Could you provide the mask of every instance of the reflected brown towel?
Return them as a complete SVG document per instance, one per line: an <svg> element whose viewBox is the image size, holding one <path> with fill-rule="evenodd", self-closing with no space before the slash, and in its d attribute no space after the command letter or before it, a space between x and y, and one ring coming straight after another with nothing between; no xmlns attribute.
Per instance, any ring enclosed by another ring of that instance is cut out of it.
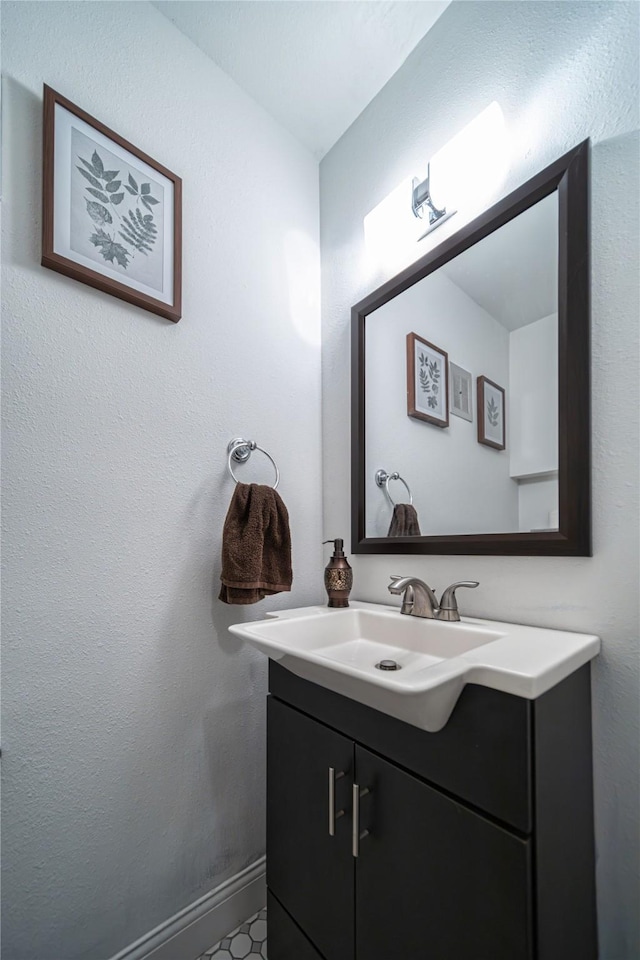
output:
<svg viewBox="0 0 640 960"><path fill-rule="evenodd" d="M416 510L411 504L395 504L393 514L387 537L414 536L421 536L420 528Z"/></svg>
<svg viewBox="0 0 640 960"><path fill-rule="evenodd" d="M266 596L291 589L292 578L291 559L291 543L288 512L280 496L272 487L264 485L237 483L227 514L223 528L221 587L219 599L230 604L250 604L258 602Z"/></svg>

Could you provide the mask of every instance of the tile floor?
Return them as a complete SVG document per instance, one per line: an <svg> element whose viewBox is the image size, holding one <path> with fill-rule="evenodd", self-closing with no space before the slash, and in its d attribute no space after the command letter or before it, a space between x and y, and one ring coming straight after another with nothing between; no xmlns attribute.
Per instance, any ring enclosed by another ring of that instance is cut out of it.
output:
<svg viewBox="0 0 640 960"><path fill-rule="evenodd" d="M198 960L246 960L267 960L267 912L264 908L204 953Z"/></svg>

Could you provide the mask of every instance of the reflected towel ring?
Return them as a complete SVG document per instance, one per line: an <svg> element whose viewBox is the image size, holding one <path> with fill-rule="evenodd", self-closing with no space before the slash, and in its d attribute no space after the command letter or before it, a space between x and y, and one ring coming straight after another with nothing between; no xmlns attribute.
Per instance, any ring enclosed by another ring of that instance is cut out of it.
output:
<svg viewBox="0 0 640 960"><path fill-rule="evenodd" d="M240 482L234 473L232 466L232 459L240 463L246 462L254 450L262 452L271 462L275 471L275 482L272 489L277 489L280 477L279 470L275 461L268 452L259 446L254 440L248 441L241 438L234 438L229 443L227 448L228 452L228 469L236 484Z"/></svg>
<svg viewBox="0 0 640 960"><path fill-rule="evenodd" d="M395 507L396 505L389 492L389 482L393 480L399 480L405 487L409 496L409 504L412 505L413 501L411 491L406 481L401 477L397 471L389 474L384 470L381 469L376 472L375 477L376 484L381 488L384 487L387 496L392 505Z"/></svg>

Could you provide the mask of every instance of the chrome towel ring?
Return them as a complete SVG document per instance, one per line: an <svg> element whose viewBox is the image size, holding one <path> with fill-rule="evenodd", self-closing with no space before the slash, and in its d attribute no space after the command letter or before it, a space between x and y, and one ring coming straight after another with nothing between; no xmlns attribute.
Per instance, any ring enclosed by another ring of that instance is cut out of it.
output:
<svg viewBox="0 0 640 960"><path fill-rule="evenodd" d="M227 448L228 452L228 469L232 477L236 483L240 482L234 473L232 466L232 460L241 463L246 462L254 450L262 452L271 462L275 471L275 482L273 485L273 490L278 487L280 477L279 470L275 461L268 452L259 446L252 440L249 441L242 438L234 438L229 443Z"/></svg>
<svg viewBox="0 0 640 960"><path fill-rule="evenodd" d="M381 488L383 487L389 500L394 507L396 504L389 492L389 482L397 480L403 484L406 489L409 496L409 504L412 505L413 501L411 491L406 481L401 477L397 471L390 474L381 469L376 472L375 477L376 484Z"/></svg>

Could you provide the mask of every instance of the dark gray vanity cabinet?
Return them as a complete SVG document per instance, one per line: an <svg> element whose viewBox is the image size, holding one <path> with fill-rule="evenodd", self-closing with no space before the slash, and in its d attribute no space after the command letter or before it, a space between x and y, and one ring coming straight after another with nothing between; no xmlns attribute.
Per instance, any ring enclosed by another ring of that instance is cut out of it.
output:
<svg viewBox="0 0 640 960"><path fill-rule="evenodd" d="M468 684L444 730L432 735L305 681L271 662L268 710L267 880L269 895L269 955L271 960L591 960L597 957L595 917L589 666L583 668L534 702ZM335 770L334 831L330 835L329 768ZM359 820L354 850L354 808Z"/></svg>

